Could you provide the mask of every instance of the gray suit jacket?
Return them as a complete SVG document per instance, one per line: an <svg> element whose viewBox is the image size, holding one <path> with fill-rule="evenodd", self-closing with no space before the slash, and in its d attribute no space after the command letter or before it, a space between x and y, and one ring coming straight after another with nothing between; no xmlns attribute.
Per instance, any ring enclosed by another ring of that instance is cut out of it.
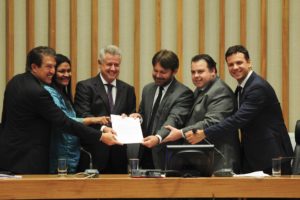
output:
<svg viewBox="0 0 300 200"><path fill-rule="evenodd" d="M153 122L153 127L154 133L149 133L147 129L150 122L151 113L153 104L154 97L157 86L153 82L145 86L142 93L142 98L139 111L143 118L142 126L144 137L146 137L152 134L156 134L160 135L163 139L169 134L169 130L164 128L165 125L170 125L175 127L182 128L185 123L188 114L192 105L193 99L193 94L191 90L187 87L180 83L174 78L174 79L165 94L160 104ZM152 149L153 160L155 168L163 169L164 167L165 148L165 144L159 144ZM141 151L143 151L143 147L141 147Z"/></svg>
<svg viewBox="0 0 300 200"><path fill-rule="evenodd" d="M208 84L206 88L197 96L195 96L195 100L193 106L191 110L186 124L183 129L183 133L193 129L201 129L201 130L218 123L225 119L227 117L233 114L235 107L236 98L234 94L227 84L218 77L215 80ZM208 142L214 144L216 148L222 152L226 158L224 159L222 155L215 151L215 170L226 167L232 167L232 164L235 172L238 172L240 167L240 160L239 158L240 152L238 134L235 130L231 134L225 135L219 137L215 137L207 138ZM228 164L231 166L224 166L224 163ZM206 143L205 141L201 143Z"/></svg>

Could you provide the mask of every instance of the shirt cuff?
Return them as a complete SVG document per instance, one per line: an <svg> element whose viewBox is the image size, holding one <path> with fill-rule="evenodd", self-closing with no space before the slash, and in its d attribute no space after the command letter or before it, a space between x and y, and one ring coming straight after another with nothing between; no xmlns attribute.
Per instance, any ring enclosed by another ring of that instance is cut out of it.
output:
<svg viewBox="0 0 300 200"><path fill-rule="evenodd" d="M157 135L154 136L158 137L159 141L159 145L161 143L162 139L162 137L161 136L157 134Z"/></svg>
<svg viewBox="0 0 300 200"><path fill-rule="evenodd" d="M100 129L102 133L103 131L104 133L104 129L108 126L103 125L103 127L102 125Z"/></svg>
<svg viewBox="0 0 300 200"><path fill-rule="evenodd" d="M180 131L183 139L184 138L185 140L186 137L182 129L180 129Z"/></svg>

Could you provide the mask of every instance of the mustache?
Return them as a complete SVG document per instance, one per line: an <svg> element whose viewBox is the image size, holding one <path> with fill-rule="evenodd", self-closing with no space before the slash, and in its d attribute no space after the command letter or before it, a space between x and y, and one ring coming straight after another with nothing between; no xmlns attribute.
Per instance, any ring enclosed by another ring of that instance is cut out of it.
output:
<svg viewBox="0 0 300 200"><path fill-rule="evenodd" d="M160 78L154 77L156 81L157 80L166 80L164 78Z"/></svg>

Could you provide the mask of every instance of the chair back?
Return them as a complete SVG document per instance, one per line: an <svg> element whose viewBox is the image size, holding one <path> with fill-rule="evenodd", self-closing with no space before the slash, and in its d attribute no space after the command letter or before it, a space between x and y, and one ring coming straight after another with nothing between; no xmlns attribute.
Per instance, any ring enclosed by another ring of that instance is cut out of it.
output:
<svg viewBox="0 0 300 200"><path fill-rule="evenodd" d="M293 175L300 175L300 121L299 119L296 123L295 132L294 131L295 136L295 140L296 144L294 152L294 156L295 158L293 160L292 167L292 171Z"/></svg>
<svg viewBox="0 0 300 200"><path fill-rule="evenodd" d="M300 120L297 120L295 130L295 134L294 132L295 136L296 145L300 145Z"/></svg>

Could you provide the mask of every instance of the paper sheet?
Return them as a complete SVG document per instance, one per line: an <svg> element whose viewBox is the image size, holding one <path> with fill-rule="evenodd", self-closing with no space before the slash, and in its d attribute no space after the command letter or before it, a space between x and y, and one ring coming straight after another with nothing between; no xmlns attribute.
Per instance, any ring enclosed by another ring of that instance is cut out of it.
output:
<svg viewBox="0 0 300 200"><path fill-rule="evenodd" d="M143 136L141 128L140 121L137 117L136 119L129 117L123 117L119 115L111 115L111 121L113 130L115 130L117 134L117 140L124 144L138 143L142 143L143 139Z"/></svg>
<svg viewBox="0 0 300 200"><path fill-rule="evenodd" d="M238 177L266 177L271 175L266 174L262 171L255 171L255 172L244 174L236 174L233 176Z"/></svg>

